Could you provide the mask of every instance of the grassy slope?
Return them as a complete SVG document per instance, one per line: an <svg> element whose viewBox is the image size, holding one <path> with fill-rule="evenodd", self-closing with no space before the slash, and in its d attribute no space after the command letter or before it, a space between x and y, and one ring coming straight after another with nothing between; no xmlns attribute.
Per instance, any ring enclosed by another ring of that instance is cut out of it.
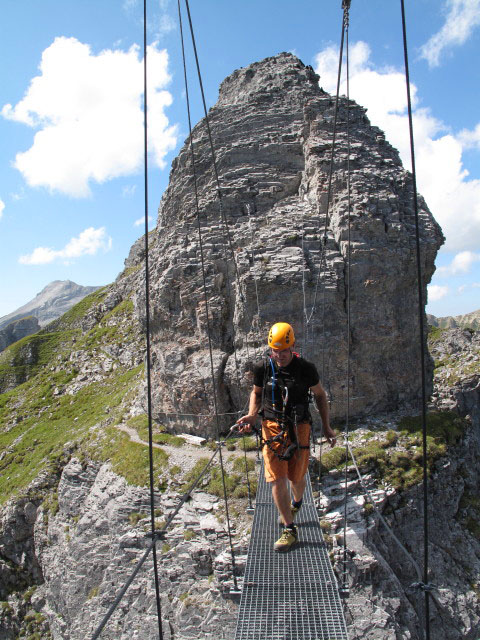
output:
<svg viewBox="0 0 480 640"><path fill-rule="evenodd" d="M399 420L396 430L391 429L385 432L369 433L362 437L363 442L358 443L352 447L358 466L362 472L373 471L380 482L399 490L407 489L422 481L423 475L423 454L421 417L405 417ZM468 425L468 421L451 412L432 412L427 417L427 465L430 472L434 462L447 453L448 447L457 444ZM336 447L322 456L322 465L326 471L344 468L346 456L344 447Z"/></svg>
<svg viewBox="0 0 480 640"><path fill-rule="evenodd" d="M78 374L79 361L94 366L104 348L112 344L133 344L140 354L144 345L133 311L132 300L126 299L109 312L88 332L82 334L81 321L90 312L101 313L101 308L95 309L104 299L110 288L103 288L88 296L49 327L10 346L0 357L0 378L21 381L14 389L0 395L0 504L23 491L42 470L55 468L62 459L65 443L71 443L87 456L100 461L110 460L114 469L135 484L146 485L148 464L143 446L130 442L127 436L111 427L122 419L124 413L136 395L143 378L143 365L128 367L116 361L110 371L104 373L99 380L89 382L88 378L75 393L68 393ZM167 457L163 451L155 450L155 467L164 467ZM25 355L29 355L30 363L25 363Z"/></svg>

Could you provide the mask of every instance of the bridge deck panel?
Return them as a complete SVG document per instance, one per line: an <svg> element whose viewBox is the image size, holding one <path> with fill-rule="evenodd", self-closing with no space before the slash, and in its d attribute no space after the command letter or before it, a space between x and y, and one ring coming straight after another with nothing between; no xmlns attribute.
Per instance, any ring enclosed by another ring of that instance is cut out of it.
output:
<svg viewBox="0 0 480 640"><path fill-rule="evenodd" d="M265 481L262 467L260 474L255 513L238 616L235 640L348 640L342 604L315 508L310 480L308 475L303 505L296 518L299 534L299 542L287 553L278 553L273 550L273 544L281 533L277 511L273 503L270 487Z"/></svg>

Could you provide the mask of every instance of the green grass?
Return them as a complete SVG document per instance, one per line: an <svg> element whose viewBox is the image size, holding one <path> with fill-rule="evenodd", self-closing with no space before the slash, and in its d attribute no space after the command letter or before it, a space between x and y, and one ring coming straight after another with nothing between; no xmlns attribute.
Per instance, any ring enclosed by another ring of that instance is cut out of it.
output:
<svg viewBox="0 0 480 640"><path fill-rule="evenodd" d="M245 456L239 456L232 459L232 466L234 471L245 474ZM247 458L247 468L249 472L253 472L255 468L255 463L253 459Z"/></svg>
<svg viewBox="0 0 480 640"><path fill-rule="evenodd" d="M183 446L186 442L184 438L170 434L164 432L165 426L154 423L152 425L152 439L155 444L166 445L177 447ZM145 413L131 418L127 422L128 426L135 429L142 440L148 442L149 437L148 428L148 417Z"/></svg>
<svg viewBox="0 0 480 640"><path fill-rule="evenodd" d="M183 481L183 489L187 490L191 484L200 474L208 463L211 458L203 457L198 459L193 468L185 474ZM207 472L206 476L207 478L208 471Z"/></svg>
<svg viewBox="0 0 480 640"><path fill-rule="evenodd" d="M423 478L423 454L421 417L403 417L398 424L399 432L390 429L381 440L370 439L367 443L352 449L361 472L372 471L377 479L399 490L405 490L421 482ZM451 412L432 412L427 417L427 470L430 474L434 462L446 454L449 446L453 446L461 440L468 422ZM322 455L322 467L327 471L344 468L346 460L345 447L336 447Z"/></svg>
<svg viewBox="0 0 480 640"><path fill-rule="evenodd" d="M58 384L65 384L71 374L64 372L53 374L46 370L2 397L1 422L16 414L18 422L0 433L0 450L7 450L7 454L0 463L0 504L23 489L45 468L54 468L63 454L63 448L66 442L81 442L91 427L105 420L107 416L113 421L124 397L141 374L143 365L126 372L118 369L105 378L103 382L93 383L82 388L72 396L66 394L54 398L53 391Z"/></svg>
<svg viewBox="0 0 480 640"><path fill-rule="evenodd" d="M434 343L442 339L442 336L446 329L429 325L428 328L428 341L432 343Z"/></svg>
<svg viewBox="0 0 480 640"><path fill-rule="evenodd" d="M73 328L78 328L81 322L92 307L102 302L109 292L109 287L105 286L95 291L84 298L62 316L48 325L50 330L55 330L58 328L64 329Z"/></svg>
<svg viewBox="0 0 480 640"><path fill-rule="evenodd" d="M103 432L99 441L88 445L88 454L94 459L99 461L110 462L114 472L124 477L129 484L137 486L149 486L149 449L142 444L132 442L127 434L113 427L107 427ZM164 473L168 468L168 455L163 450L156 448L153 451L153 465L155 478Z"/></svg>
<svg viewBox="0 0 480 640"><path fill-rule="evenodd" d="M346 460L346 455L345 448L337 446L333 448L329 451L323 454L321 462L322 466L325 471L331 471L338 468L341 468L341 466Z"/></svg>
<svg viewBox="0 0 480 640"><path fill-rule="evenodd" d="M237 446L242 450L244 450L244 446L247 452L250 451L255 451L257 448L257 443L256 438L248 436L244 438L243 443L239 441Z"/></svg>
<svg viewBox="0 0 480 640"><path fill-rule="evenodd" d="M214 461L206 473L199 486L204 490L220 498L224 497L223 483L221 469ZM228 497L243 498L248 495L248 491L245 476L237 473L231 474L225 472L225 480L226 492ZM182 490L187 491L193 482L200 474L208 462L210 458L200 458L193 468L186 474L183 480ZM252 496L256 495L257 485L257 481L251 481L251 488Z"/></svg>
<svg viewBox="0 0 480 640"><path fill-rule="evenodd" d="M447 411L442 412L441 411L428 413L426 424L427 435L432 437L439 444L445 444L448 446L456 445L463 435L467 424L466 420L460 417L455 413ZM414 417L405 417L401 419L398 426L400 430L404 430L411 434L421 437L422 433L422 421L419 415Z"/></svg>
<svg viewBox="0 0 480 640"><path fill-rule="evenodd" d="M133 302L129 299L125 299L110 311L102 317L101 321L88 332L80 346L83 348L93 347L100 344L110 344L114 342L119 343L133 337L133 333L135 329L135 321L133 318L134 309ZM131 319L130 325L126 327L117 320L121 317L127 319Z"/></svg>
<svg viewBox="0 0 480 640"><path fill-rule="evenodd" d="M184 539L187 541L189 541L196 537L196 533L195 531L190 529L186 529L184 532Z"/></svg>
<svg viewBox="0 0 480 640"><path fill-rule="evenodd" d="M73 443L80 457L88 452L102 461L110 459L115 470L126 477L128 481L143 484L148 463L143 452L145 447L131 443L124 434L108 431L108 427L120 422L127 403L136 393L143 371L143 364L130 370L117 362L117 368L105 373L101 382L87 382L72 395L65 393L65 388L78 375L77 360L70 360L72 351L81 351L87 363L94 363L103 346L113 341L119 344L138 341L140 337L133 313L133 302L127 298L110 311L89 331L83 335L81 328L85 315L101 303L112 288L104 287L89 295L60 318L38 333L20 340L0 354L0 384L16 387L0 395L0 451L7 452L0 464L0 505L13 496L21 493L42 470L59 471L66 462L63 450L67 442ZM166 453L158 449L155 455L155 465L162 471L167 459ZM105 430L101 438L91 427L102 425ZM92 438L98 438L93 446Z"/></svg>
<svg viewBox="0 0 480 640"><path fill-rule="evenodd" d="M26 337L16 342L0 353L0 388L6 389L7 384L20 384L40 372L53 361L55 356L70 344L73 336L78 335L79 331L60 331L51 333L41 332Z"/></svg>

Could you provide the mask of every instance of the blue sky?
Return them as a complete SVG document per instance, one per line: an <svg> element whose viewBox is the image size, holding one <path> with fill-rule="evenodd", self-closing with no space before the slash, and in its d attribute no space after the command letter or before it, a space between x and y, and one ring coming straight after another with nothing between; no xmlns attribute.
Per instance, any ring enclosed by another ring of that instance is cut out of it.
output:
<svg viewBox="0 0 480 640"><path fill-rule="evenodd" d="M131 245L143 232L143 170L142 91L143 2L136 0L23 0L2 2L0 113L0 218L1 317L25 303L54 279L70 279L82 285L100 285L112 282L121 270ZM463 314L480 308L480 68L480 0L405 0L412 85L418 186L448 239L438 258L427 311L438 316ZM216 101L219 83L234 70L281 51L291 51L320 72L322 88L334 92L341 24L341 0L244 0L238 4L219 0L189 0L209 106ZM408 164L400 0L352 0L350 17L351 97L367 107L371 121L382 128ZM154 225L161 195L167 184L170 164L185 139L187 128L175 0L148 1L150 139L149 210ZM194 120L201 118L201 104L194 87L194 63L189 56Z"/></svg>

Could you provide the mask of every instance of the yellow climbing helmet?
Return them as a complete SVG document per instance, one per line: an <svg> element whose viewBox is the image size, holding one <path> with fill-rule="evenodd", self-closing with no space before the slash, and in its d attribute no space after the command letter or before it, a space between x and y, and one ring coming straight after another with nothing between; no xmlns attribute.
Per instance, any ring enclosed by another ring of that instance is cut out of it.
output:
<svg viewBox="0 0 480 640"><path fill-rule="evenodd" d="M268 340L268 346L275 349L285 349L294 346L295 340L294 332L292 326L289 324L284 322L280 322L273 325L269 331Z"/></svg>

